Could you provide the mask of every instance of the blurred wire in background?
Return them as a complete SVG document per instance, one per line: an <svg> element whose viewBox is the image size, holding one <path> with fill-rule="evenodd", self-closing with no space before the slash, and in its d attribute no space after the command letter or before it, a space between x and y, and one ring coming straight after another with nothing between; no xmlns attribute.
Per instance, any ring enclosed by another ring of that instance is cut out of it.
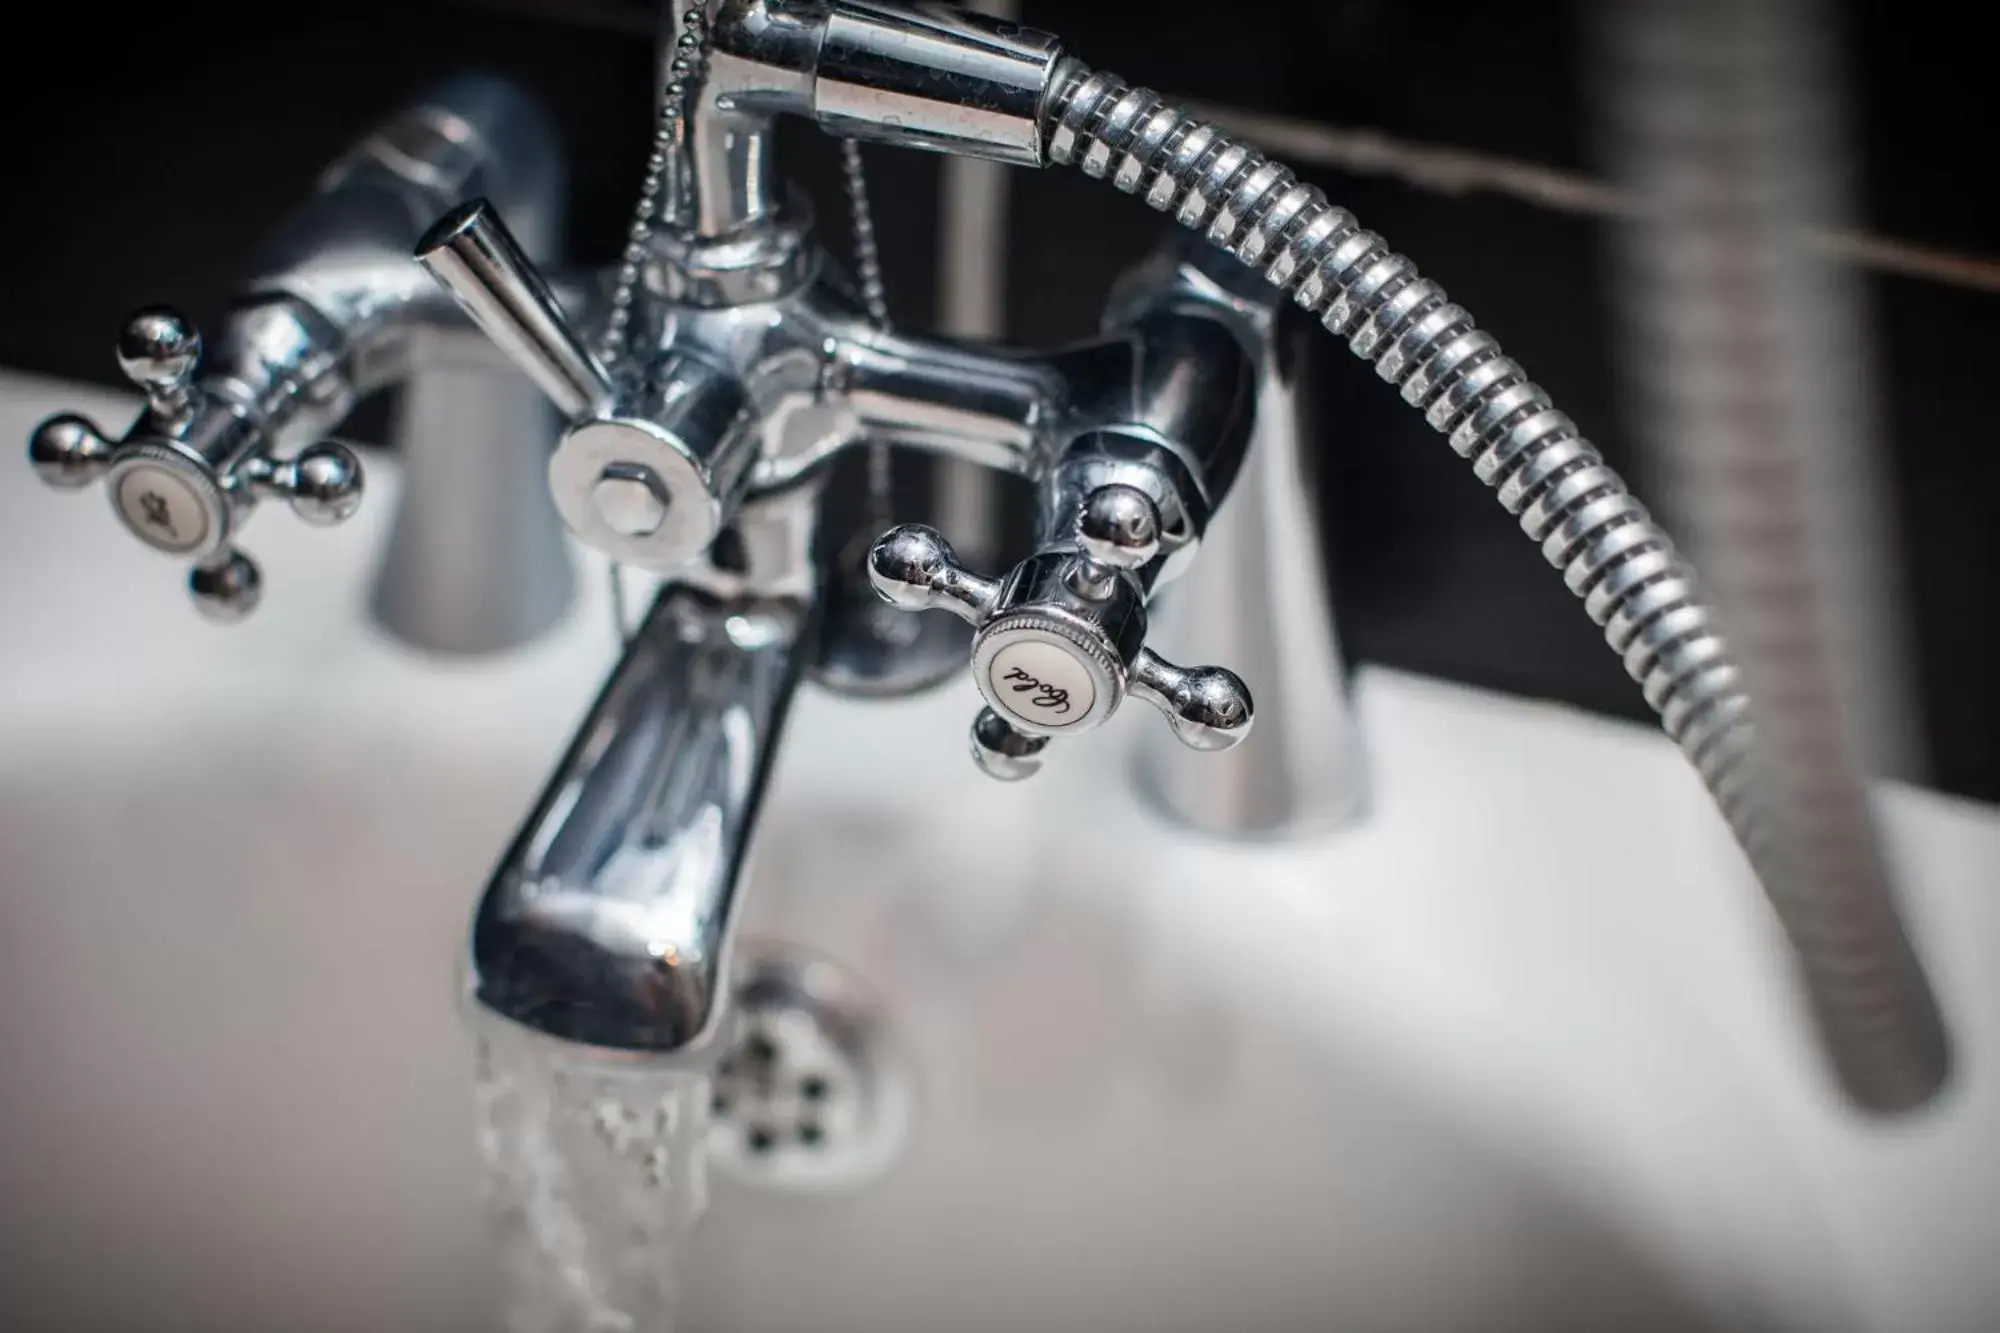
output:
<svg viewBox="0 0 2000 1333"><path fill-rule="evenodd" d="M1413 141L1367 127L1327 124L1236 106L1188 99L1186 104L1203 119L1240 133L1279 158L1364 176L1380 176L1426 192L1450 196L1488 193L1554 212L1626 221L1659 217L1660 205L1637 191L1585 174L1454 145ZM1962 289L2000 294L2000 260L1850 228L1806 223L1786 238L1800 249L1880 273L1914 278Z"/></svg>

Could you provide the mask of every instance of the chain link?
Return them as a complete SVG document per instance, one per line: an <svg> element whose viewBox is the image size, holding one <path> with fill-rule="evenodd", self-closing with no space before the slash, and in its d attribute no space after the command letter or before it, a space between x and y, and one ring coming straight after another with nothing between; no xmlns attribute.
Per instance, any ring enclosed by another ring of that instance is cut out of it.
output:
<svg viewBox="0 0 2000 1333"><path fill-rule="evenodd" d="M658 127L599 340L599 357L615 376L625 361L633 305L658 210L659 198L685 128L687 95L706 56L707 26L699 3L687 8L661 99ZM860 145L853 139L840 140L846 192L850 210L856 272L868 320L875 328L886 328L889 321L885 286ZM870 445L868 460L869 501L873 528L886 524L893 516L893 478L889 446L878 442ZM630 634L620 570L615 563L610 571L614 615L622 642Z"/></svg>
<svg viewBox="0 0 2000 1333"><path fill-rule="evenodd" d="M631 311L652 235L661 191L675 157L679 153L687 116L687 98L706 55L708 31L701 2L687 7L661 96L657 128L597 348L600 359L616 379L626 359ZM608 571L614 630L621 645L628 642L635 628L629 612L621 564L613 560Z"/></svg>
<svg viewBox="0 0 2000 1333"><path fill-rule="evenodd" d="M863 304L872 326L885 329L889 321L880 255L867 189L865 170L859 142L849 137L840 140L846 196L849 204L856 273ZM868 480L871 527L878 529L891 521L893 476L888 445L876 441L870 445L868 456Z"/></svg>
<svg viewBox="0 0 2000 1333"><path fill-rule="evenodd" d="M661 97L658 126L627 240L616 275L599 346L600 357L615 376L624 358L633 302L653 230L660 192L679 147L686 121L686 100L706 55L708 33L702 5L696 2L687 8Z"/></svg>
<svg viewBox="0 0 2000 1333"><path fill-rule="evenodd" d="M864 164L859 141L844 137L841 142L845 187L850 210L856 268L863 302L871 323L878 328L886 328L889 320L878 244L867 189Z"/></svg>

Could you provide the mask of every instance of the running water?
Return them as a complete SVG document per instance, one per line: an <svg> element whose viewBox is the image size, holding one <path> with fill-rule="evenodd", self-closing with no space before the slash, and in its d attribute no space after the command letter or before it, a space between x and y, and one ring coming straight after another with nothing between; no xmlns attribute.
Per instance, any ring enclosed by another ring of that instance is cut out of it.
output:
<svg viewBox="0 0 2000 1333"><path fill-rule="evenodd" d="M498 1263L500 1326L509 1333L668 1333L682 1286L682 1258L688 1238L706 1203L704 1152L710 1092L704 1075L593 1059L521 1030L474 1005L479 1142Z"/></svg>

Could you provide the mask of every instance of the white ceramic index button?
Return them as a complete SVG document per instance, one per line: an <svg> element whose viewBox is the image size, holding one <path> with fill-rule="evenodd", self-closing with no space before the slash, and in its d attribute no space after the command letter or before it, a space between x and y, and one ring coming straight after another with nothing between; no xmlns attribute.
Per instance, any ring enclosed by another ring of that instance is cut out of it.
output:
<svg viewBox="0 0 2000 1333"><path fill-rule="evenodd" d="M1097 698L1097 683L1093 672L1073 651L1056 642L1039 638L1021 638L1002 647L988 662L985 694L992 705L1039 729L1058 729L1076 724L1091 715Z"/></svg>
<svg viewBox="0 0 2000 1333"><path fill-rule="evenodd" d="M121 471L115 484L114 503L124 524L138 537L154 548L171 553L184 553L200 549L209 537L211 517L203 495L170 468L141 461Z"/></svg>

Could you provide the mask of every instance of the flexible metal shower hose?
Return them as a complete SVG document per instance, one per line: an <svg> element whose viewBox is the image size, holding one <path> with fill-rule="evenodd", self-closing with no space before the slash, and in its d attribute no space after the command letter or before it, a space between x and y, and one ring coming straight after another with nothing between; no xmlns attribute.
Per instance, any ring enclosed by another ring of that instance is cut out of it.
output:
<svg viewBox="0 0 2000 1333"><path fill-rule="evenodd" d="M1813 815L1772 800L1752 731L1749 696L1692 571L1663 530L1542 388L1411 262L1279 162L1158 97L1067 60L1041 115L1049 158L1134 193L1261 273L1376 369L1473 467L1584 605L1710 791L1758 875L1794 948L1834 1069L1854 1102L1873 1111L1905 1110L1925 1102L1945 1083L1950 1061L1942 1020L1878 865L1826 865L1812 855Z"/></svg>

